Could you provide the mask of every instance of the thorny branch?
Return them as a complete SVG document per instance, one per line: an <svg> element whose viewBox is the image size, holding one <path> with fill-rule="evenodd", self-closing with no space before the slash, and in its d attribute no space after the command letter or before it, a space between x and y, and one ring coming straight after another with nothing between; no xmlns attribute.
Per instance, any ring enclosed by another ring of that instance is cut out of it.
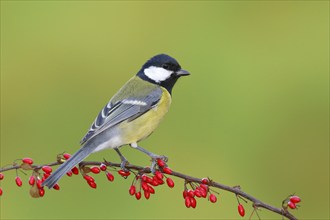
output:
<svg viewBox="0 0 330 220"><path fill-rule="evenodd" d="M296 220L297 218L290 213L287 209L279 208L273 206L263 202L249 194L245 193L239 186L235 186L231 187L211 180L208 184L210 186L216 188L233 193L238 196L247 200L251 201L253 206L255 210L254 211L258 208L263 208L287 218L291 220ZM172 170L172 174L168 174L183 179L186 183L197 183L202 184L202 179L188 175L178 172ZM106 161L102 162L94 161L84 161L79 164L79 166L84 166L93 165L98 166L102 164L102 163L110 167L116 167L120 168L120 163L114 163ZM134 170L140 173L147 173L145 174L151 173L150 167L144 167L136 165L129 164L125 167L130 170ZM44 166L57 166L63 163L59 161L45 164L37 165L31 165L30 168L37 171ZM17 170L23 167L19 164L15 164L1 168L0 169L0 173L11 170Z"/></svg>

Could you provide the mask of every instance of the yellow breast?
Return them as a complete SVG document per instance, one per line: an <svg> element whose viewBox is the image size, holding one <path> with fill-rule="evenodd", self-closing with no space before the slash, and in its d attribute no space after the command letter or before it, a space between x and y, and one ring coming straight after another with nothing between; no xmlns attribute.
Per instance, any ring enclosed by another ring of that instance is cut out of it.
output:
<svg viewBox="0 0 330 220"><path fill-rule="evenodd" d="M163 93L158 105L151 109L147 112L134 120L129 122L125 121L120 125L121 135L123 143L128 144L139 142L147 137L156 129L163 118L168 111L171 103L171 96L166 89L162 88Z"/></svg>

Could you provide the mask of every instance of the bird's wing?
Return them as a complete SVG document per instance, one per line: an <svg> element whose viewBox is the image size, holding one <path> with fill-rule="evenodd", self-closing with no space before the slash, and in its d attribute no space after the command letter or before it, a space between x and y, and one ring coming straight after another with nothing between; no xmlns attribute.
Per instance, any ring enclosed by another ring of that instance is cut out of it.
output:
<svg viewBox="0 0 330 220"><path fill-rule="evenodd" d="M106 129L110 128L125 120L132 120L138 117L157 105L161 97L162 93L161 88L156 88L147 95L143 97L135 98L128 98L117 101L114 103L112 103L112 100L102 109L91 126L89 130L80 142L80 144L83 144L91 138L95 136Z"/></svg>

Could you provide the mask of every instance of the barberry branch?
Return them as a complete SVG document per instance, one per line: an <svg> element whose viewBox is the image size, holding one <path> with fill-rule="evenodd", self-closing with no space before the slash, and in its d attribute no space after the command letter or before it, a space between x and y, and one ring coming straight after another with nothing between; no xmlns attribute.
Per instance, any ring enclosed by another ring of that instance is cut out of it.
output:
<svg viewBox="0 0 330 220"><path fill-rule="evenodd" d="M210 179L202 178L198 178L169 169L163 161L159 161L158 165L159 172L179 178L184 180L185 185L184 198L188 197L191 190L187 190L187 185L188 185L197 191L201 189L200 192L204 192L201 188L205 188L207 194L214 190L209 187L217 188L235 194L236 197L239 204L238 209L240 215L244 216L245 212L244 207L240 204L239 199L248 200L252 203L253 211L251 217L255 212L258 216L257 209L262 208L278 214L291 220L296 220L297 218L288 211L288 207L292 208L296 208L296 203L300 203L300 197L292 195L284 200L281 208L276 207L268 204L241 190L241 186L228 186L214 181ZM41 170L45 171L44 167L48 167L57 166L63 163L65 160L58 156L56 162L53 162L44 164L36 165L31 162L26 161L21 164L14 163L8 166L0 168L0 181L5 176L1 173L12 170L17 170L21 169L26 170L33 170L35 176ZM117 168L121 167L121 163L115 163L107 161L102 162L96 161L84 161L79 164L80 170L90 186L96 189L96 184L91 176L85 174L91 171L95 173L101 172L99 171L95 172L87 166L98 166L104 171L107 169L102 169L102 166ZM133 172L136 176L129 191L131 195L135 195L135 185L133 188L133 183L137 182L137 180L147 174L151 174L150 168L131 164L127 164L126 167L129 171ZM195 204L193 205L188 201L186 201L186 206L195 208L197 200L193 199ZM168 181L167 184L171 187L175 186L173 180L166 177ZM123 171L124 170L120 170L119 174L126 178L130 174ZM210 194L209 200L214 203L216 200L215 194ZM21 187L22 181L16 179L16 184ZM141 180L142 188L145 187L143 181ZM136 195L137 200L141 198L141 192L139 197ZM160 174L159 178L163 179L163 174ZM108 179L113 182L113 176L111 180L107 174ZM48 174L45 178L47 178L50 174L51 170ZM42 196L44 195L44 191L42 188ZM148 200L150 193L149 196L144 195ZM198 184L204 187L198 187ZM0 187L1 193L2 195L2 189ZM194 193L192 197L195 197Z"/></svg>

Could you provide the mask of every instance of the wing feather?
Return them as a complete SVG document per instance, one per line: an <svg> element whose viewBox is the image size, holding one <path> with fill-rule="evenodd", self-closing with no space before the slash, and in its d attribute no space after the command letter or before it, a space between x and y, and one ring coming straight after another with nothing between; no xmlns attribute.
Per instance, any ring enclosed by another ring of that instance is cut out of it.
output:
<svg viewBox="0 0 330 220"><path fill-rule="evenodd" d="M80 142L80 144L84 144L87 141L101 132L114 126L123 121L128 120L132 120L138 117L151 109L156 106L160 99L162 94L162 90L160 88L156 88L147 95L143 97L135 98L128 98L120 100L115 103L109 102L100 112L91 126L89 130Z"/></svg>

